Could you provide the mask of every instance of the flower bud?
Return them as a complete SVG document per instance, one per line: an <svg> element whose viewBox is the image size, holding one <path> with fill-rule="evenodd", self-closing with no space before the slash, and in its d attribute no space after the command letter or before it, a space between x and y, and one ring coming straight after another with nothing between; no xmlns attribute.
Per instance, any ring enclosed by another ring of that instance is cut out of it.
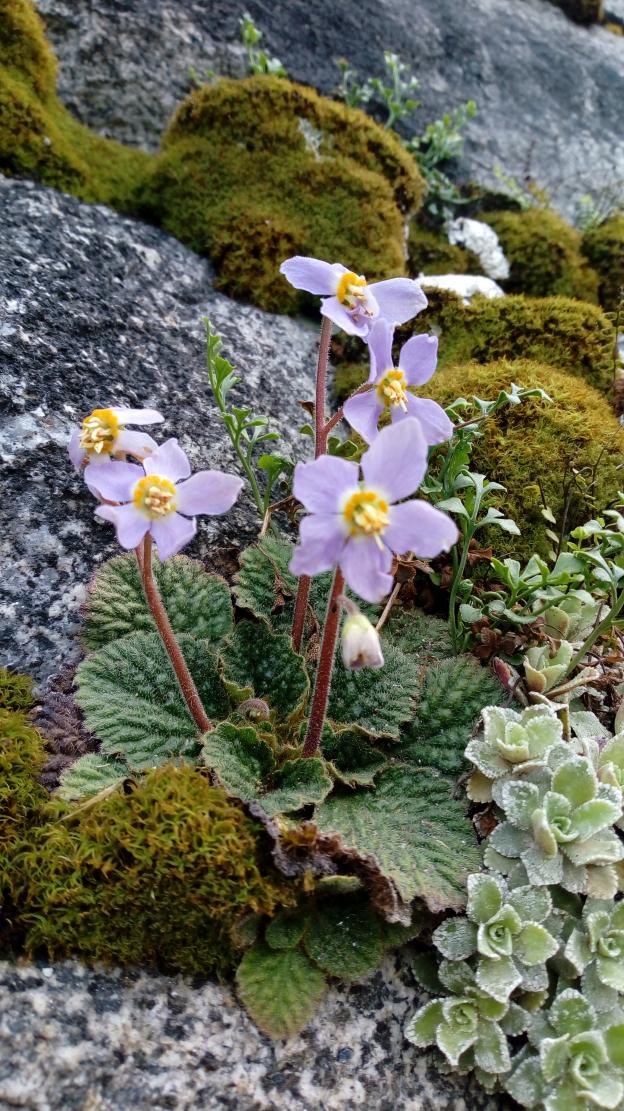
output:
<svg viewBox="0 0 624 1111"><path fill-rule="evenodd" d="M379 636L375 628L364 614L358 613L348 615L343 626L341 646L343 662L347 669L358 670L366 667L376 669L383 667L384 661Z"/></svg>

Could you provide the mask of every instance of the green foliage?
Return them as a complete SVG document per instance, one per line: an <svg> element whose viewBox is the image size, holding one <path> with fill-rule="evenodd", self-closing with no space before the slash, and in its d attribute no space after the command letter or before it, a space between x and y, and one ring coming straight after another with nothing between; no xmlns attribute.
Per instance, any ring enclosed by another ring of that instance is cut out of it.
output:
<svg viewBox="0 0 624 1111"><path fill-rule="evenodd" d="M296 1033L310 1020L326 990L326 982L322 973L300 948L290 949L274 949L263 942L258 942L246 952L236 974L237 987L239 996L253 1020L260 1029L274 1038L284 1038Z"/></svg>
<svg viewBox="0 0 624 1111"><path fill-rule="evenodd" d="M426 615L419 610L396 606L392 609L381 636L387 636L404 654L416 657L419 661L439 659L445 659L454 653L447 622L434 616Z"/></svg>
<svg viewBox="0 0 624 1111"><path fill-rule="evenodd" d="M376 776L388 763L387 757L382 751L371 744L369 738L359 730L345 729L334 733L329 726L325 726L321 743L321 748L324 756L331 764L331 770L337 780L348 786L371 786Z"/></svg>
<svg viewBox="0 0 624 1111"><path fill-rule="evenodd" d="M381 921L364 896L339 897L335 900L321 900L310 917L305 930L304 945L309 956L328 974L347 981L356 981L370 974L379 966L385 949L384 934Z"/></svg>
<svg viewBox="0 0 624 1111"><path fill-rule="evenodd" d="M284 77L288 75L279 59L270 56L262 49L256 49L263 35L255 25L250 13L245 12L239 20L241 40L247 51L249 72L255 75L263 74Z"/></svg>
<svg viewBox="0 0 624 1111"><path fill-rule="evenodd" d="M195 758L200 750L197 730L180 692L171 664L157 633L135 632L90 654L78 667L76 702L84 712L86 727L100 739L104 753L123 758L131 770L142 770L175 758ZM209 717L218 721L228 715L229 701L208 644L184 634L177 638Z"/></svg>
<svg viewBox="0 0 624 1111"><path fill-rule="evenodd" d="M463 902L463 885L468 872L478 866L480 857L471 825L465 816L465 807L453 799L449 782L427 769L421 770L399 765L379 775L374 788L345 794L333 794L316 810L315 819L323 833L339 833L346 846L374 857L385 875L391 879L402 900L408 903L418 896L433 913L448 908L460 908Z"/></svg>
<svg viewBox="0 0 624 1111"><path fill-rule="evenodd" d="M298 579L287 570L294 549L292 543L286 539L266 535L256 544L245 549L241 556L239 569L234 578L234 592L238 606L243 609L247 609L255 616L262 619L277 630L286 632L291 630ZM326 607L331 581L331 573L312 578L309 603L318 624L322 621Z"/></svg>
<svg viewBox="0 0 624 1111"><path fill-rule="evenodd" d="M0 710L27 710L32 707L34 700L32 692L33 683L30 677L11 672L7 669L0 667Z"/></svg>
<svg viewBox="0 0 624 1111"><path fill-rule="evenodd" d="M398 139L361 112L319 97L314 91L277 77L257 76L241 81L224 80L193 92L177 111L163 139L163 145L146 182L143 210L192 248L213 258L219 271L218 284L225 291L271 310L294 312L309 303L279 275L279 262L292 253L347 259L356 271L372 278L403 272L403 215L419 207L424 187L413 159L402 148Z"/></svg>
<svg viewBox="0 0 624 1111"><path fill-rule="evenodd" d="M508 707L487 706L482 712L483 728L477 736L469 741L465 750L466 758L474 764L477 770L472 776L468 786L469 797L475 801L486 802L491 800L493 783L510 776L545 766L553 748L563 743L563 730L561 722L550 707L538 705L527 708L520 713Z"/></svg>
<svg viewBox="0 0 624 1111"><path fill-rule="evenodd" d="M418 765L435 768L448 774L457 774L465 767L464 750L479 714L484 706L503 702L506 696L503 687L489 670L481 666L473 656L465 655L440 661L426 671L414 718L403 731L399 754L402 759L408 759Z"/></svg>
<svg viewBox="0 0 624 1111"><path fill-rule="evenodd" d="M496 212L483 214L482 219L493 227L499 237L502 248L510 264L510 277L504 285L509 292L526 294L533 297L546 297L557 295L593 302L597 302L598 278L581 253L581 235L552 210L536 206L521 212Z"/></svg>
<svg viewBox="0 0 624 1111"><path fill-rule="evenodd" d="M180 554L162 563L154 560L154 577L175 634L188 633L215 646L232 629L232 607L229 590L224 580L217 575L207 573L200 563ZM94 575L86 602L82 639L87 652L101 648L132 632L155 630L155 624L146 602L134 553L116 557L106 562Z"/></svg>
<svg viewBox="0 0 624 1111"><path fill-rule="evenodd" d="M409 228L408 249L409 271L416 278L422 273L427 275L454 274L482 274L480 260L473 252L458 245L450 244L444 233L434 232L412 219Z"/></svg>
<svg viewBox="0 0 624 1111"><path fill-rule="evenodd" d="M43 25L30 0L0 0L0 171L6 175L33 177L48 185L73 193L85 201L104 203L128 212L134 211L139 181L150 159L150 155L103 138L77 122L55 96L56 63L46 41Z"/></svg>
<svg viewBox="0 0 624 1111"><path fill-rule="evenodd" d="M583 236L582 245L583 252L590 264L598 274L599 282L599 297L601 305L607 310L616 311L621 300L624 286L624 214L615 214L598 226L588 229Z"/></svg>
<svg viewBox="0 0 624 1111"><path fill-rule="evenodd" d="M292 713L301 703L308 690L308 681L302 657L294 652L290 638L285 634L273 634L263 622L240 621L222 646L221 654L226 682L234 684L242 690L251 690L256 697L265 699L282 717Z"/></svg>
<svg viewBox="0 0 624 1111"><path fill-rule="evenodd" d="M58 795L64 799L70 801L97 794L104 790L116 788L130 775L128 765L123 761L114 759L102 753L89 753L79 758L61 773Z"/></svg>
<svg viewBox="0 0 624 1111"><path fill-rule="evenodd" d="M15 912L15 927L21 931L28 954L44 950L53 960L70 954L124 964L156 962L172 970L204 974L230 968L236 954L230 934L239 918L250 911L268 914L294 900L295 887L284 883L262 863L257 828L223 792L210 786L208 778L190 767L178 768L169 765L152 771L129 793L114 792L73 813L53 801L40 808L39 819L9 844L7 886Z"/></svg>
<svg viewBox="0 0 624 1111"><path fill-rule="evenodd" d="M47 800L47 793L36 779L46 760L41 738L29 721L24 712L0 708L0 898L11 867L7 848L21 837L31 824L36 825ZM14 697L21 697L21 676L15 676ZM11 697L10 687L4 697Z"/></svg>
<svg viewBox="0 0 624 1111"><path fill-rule="evenodd" d="M332 788L332 781L326 772L323 760L318 757L288 760L278 768L271 745L251 727L238 727L225 722L203 736L202 753L205 764L215 773L220 784L231 794L245 802L258 801L268 816L273 817L278 814L297 810L306 805L322 802Z"/></svg>
<svg viewBox="0 0 624 1111"><path fill-rule="evenodd" d="M384 667L378 670L367 669L347 670L340 659L335 662L327 714L329 724L355 726L374 737L398 737L401 724L409 720L413 711L413 701L418 689L418 669L416 660L406 655L391 643L383 640Z"/></svg>
<svg viewBox="0 0 624 1111"><path fill-rule="evenodd" d="M429 394L442 405L451 405L458 396L492 398L515 382L521 387L545 389L553 403L534 398L498 411L481 427L482 437L474 443L470 467L505 485L505 510L521 529L521 537L496 536L497 554L527 559L536 552L545 556L550 550L549 526L541 511L547 506L556 520L559 531L565 533L590 517L594 504L604 508L614 501L622 481L618 469L624 462L624 434L607 401L587 384L544 365L520 360L513 362L500 361L484 366L473 364L451 367L437 374L426 387Z"/></svg>
<svg viewBox="0 0 624 1111"><path fill-rule="evenodd" d="M597 1009L612 1008L618 1004L617 996L624 993L624 902L612 903L608 901L588 899L583 909L582 918L577 922L565 945L564 956L573 968L575 977L583 976L586 994L594 994Z"/></svg>

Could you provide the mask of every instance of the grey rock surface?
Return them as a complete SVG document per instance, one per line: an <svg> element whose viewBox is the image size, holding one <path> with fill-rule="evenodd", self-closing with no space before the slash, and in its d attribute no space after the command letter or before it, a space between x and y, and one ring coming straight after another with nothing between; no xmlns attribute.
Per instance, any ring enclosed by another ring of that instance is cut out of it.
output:
<svg viewBox="0 0 624 1111"><path fill-rule="evenodd" d="M296 399L312 396L317 334L313 326L232 302L214 291L208 264L161 231L41 187L0 177L0 465L3 496L0 502L0 661L42 679L76 657L77 615L93 566L116 551L113 529L93 519L94 501L70 464L65 449L71 427L94 407L109 404L157 407L166 417L155 438L178 437L195 467L239 469L207 384L202 318L207 315L224 339L224 354L239 367L243 381L232 400L273 418L273 426L293 444L302 413ZM215 544L240 547L251 540L260 528L256 508L245 490L233 511L224 518L199 518L198 536L187 550L190 555L204 556Z"/></svg>
<svg viewBox="0 0 624 1111"><path fill-rule="evenodd" d="M420 78L422 106L414 117L412 130L422 131L426 123L471 98L476 100L480 113L469 125L460 175L499 188L495 165L522 183L528 176L550 192L554 204L571 217L580 196L624 183L624 39L599 26L582 28L545 0L476 0L461 5L454 0L374 0L337 4L330 0L290 0L282 5L253 0L239 5L226 0L135 0L130 6L115 0L37 0L61 63L60 92L66 103L87 123L106 134L153 150L175 103L189 91L189 69L239 73L244 65L239 43L238 19L246 6L264 35L263 46L281 59L292 77L331 93L340 77L335 60L343 56L364 76L383 75L383 50L395 50Z"/></svg>
<svg viewBox="0 0 624 1111"><path fill-rule="evenodd" d="M331 988L309 1028L296 1037L275 1044L256 1030L227 988L207 983L192 986L184 980L155 973L91 970L73 961L53 966L0 963L0 1108L33 1111L314 1111L351 1111L354 1107L375 1111L508 1111L512 1105L506 1099L489 1097L472 1082L438 1073L428 1055L419 1053L403 1040L402 1027L420 1000L406 963L389 959L381 970L363 984Z"/></svg>

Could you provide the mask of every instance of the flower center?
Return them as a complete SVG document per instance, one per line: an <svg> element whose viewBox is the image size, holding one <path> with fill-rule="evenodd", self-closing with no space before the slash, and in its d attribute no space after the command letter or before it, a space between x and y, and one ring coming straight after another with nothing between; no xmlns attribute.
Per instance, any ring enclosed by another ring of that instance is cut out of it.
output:
<svg viewBox="0 0 624 1111"><path fill-rule="evenodd" d="M83 420L80 435L80 445L87 453L106 454L111 454L118 434L120 430L119 420L111 409L96 409L88 417Z"/></svg>
<svg viewBox="0 0 624 1111"><path fill-rule="evenodd" d="M346 272L339 278L336 295L340 303L346 305L347 308L352 310L362 305L366 300L367 295L365 288L367 284L365 277L356 275L354 272Z"/></svg>
<svg viewBox="0 0 624 1111"><path fill-rule="evenodd" d="M133 492L132 498L135 508L152 520L159 520L176 510L176 487L169 479L156 475L147 475L136 483Z"/></svg>
<svg viewBox="0 0 624 1111"><path fill-rule="evenodd" d="M348 499L343 509L343 515L349 529L351 536L372 536L379 547L383 547L380 537L389 524L389 509L388 504L379 494L372 490L359 490Z"/></svg>
<svg viewBox="0 0 624 1111"><path fill-rule="evenodd" d="M404 412L407 412L407 406L406 402L407 392L407 385L404 373L399 369L391 369L386 372L376 388L376 392L379 399L387 408L399 406Z"/></svg>

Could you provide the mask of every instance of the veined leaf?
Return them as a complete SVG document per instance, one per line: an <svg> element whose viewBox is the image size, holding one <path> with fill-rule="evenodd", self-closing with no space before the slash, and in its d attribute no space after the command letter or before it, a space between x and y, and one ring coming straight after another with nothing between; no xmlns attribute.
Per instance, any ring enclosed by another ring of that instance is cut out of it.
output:
<svg viewBox="0 0 624 1111"><path fill-rule="evenodd" d="M162 563L154 558L154 576L175 633L187 633L216 645L232 629L232 606L229 588L223 578L205 571L201 564L180 554ZM82 637L85 648L91 652L134 631L154 631L155 625L145 599L135 556L131 554L116 557L106 562L95 574L91 583L85 607L86 613Z"/></svg>
<svg viewBox="0 0 624 1111"><path fill-rule="evenodd" d="M265 624L242 621L237 624L233 632L222 644L221 651L225 679L241 688L251 688L256 697L264 699L281 716L286 716L294 710L308 691L308 681L302 657L294 652L290 638L286 635L272 633Z"/></svg>
<svg viewBox="0 0 624 1111"><path fill-rule="evenodd" d="M77 760L62 772L57 793L61 798L70 801L97 794L103 790L121 783L129 776L130 772L127 764L123 761L117 760L102 753L88 753Z"/></svg>
<svg viewBox="0 0 624 1111"><path fill-rule="evenodd" d="M299 1032L312 1017L326 990L325 978L319 969L300 948L272 950L265 942L258 942L245 953L236 975L238 994L253 1021L264 1032L275 1038L285 1038Z"/></svg>
<svg viewBox="0 0 624 1111"><path fill-rule="evenodd" d="M418 669L416 661L391 644L383 642L385 666L378 670L366 669L352 671L345 668L341 659L337 659L334 668L327 715L330 724L355 726L372 736L398 737L400 726L412 718L414 710L414 699L418 689Z"/></svg>

